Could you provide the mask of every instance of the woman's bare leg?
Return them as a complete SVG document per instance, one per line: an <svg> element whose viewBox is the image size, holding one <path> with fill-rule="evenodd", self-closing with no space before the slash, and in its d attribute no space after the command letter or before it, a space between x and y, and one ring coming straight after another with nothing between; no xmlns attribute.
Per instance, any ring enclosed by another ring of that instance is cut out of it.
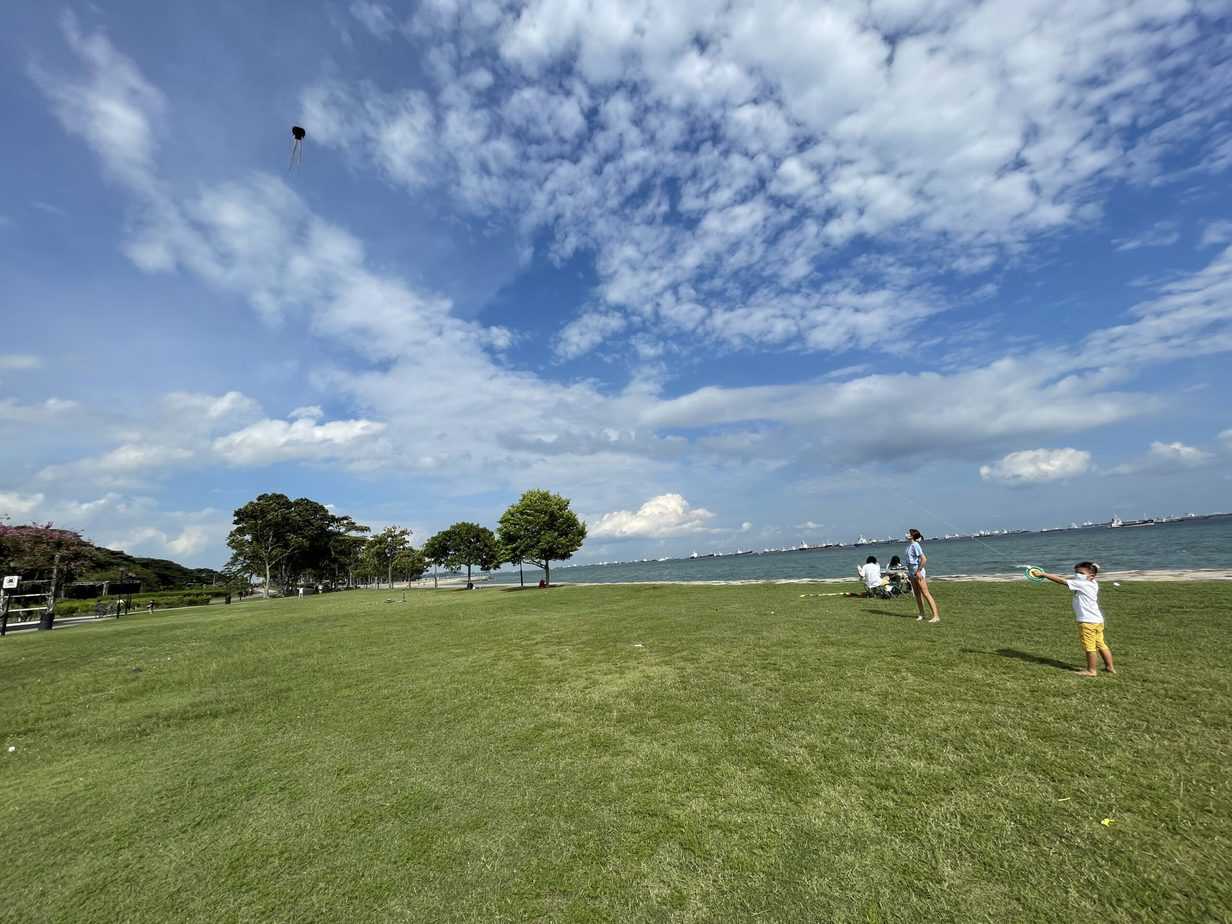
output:
<svg viewBox="0 0 1232 924"><path fill-rule="evenodd" d="M940 621L939 612L937 605L929 590L926 578L921 578L917 577L917 603L921 597L927 601L932 614L931 622L935 623ZM921 616L923 614L921 606Z"/></svg>

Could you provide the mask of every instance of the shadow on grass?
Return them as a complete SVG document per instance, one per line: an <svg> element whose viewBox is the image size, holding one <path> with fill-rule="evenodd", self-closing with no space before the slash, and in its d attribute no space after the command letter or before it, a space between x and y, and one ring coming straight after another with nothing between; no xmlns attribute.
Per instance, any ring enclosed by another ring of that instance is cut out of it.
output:
<svg viewBox="0 0 1232 924"><path fill-rule="evenodd" d="M872 609L866 608L862 611L870 614L891 616L901 618L914 618L918 614L913 610L909 612L905 611L893 611L886 609Z"/></svg>
<svg viewBox="0 0 1232 924"><path fill-rule="evenodd" d="M1028 663L1050 667L1060 670L1071 672L1075 670L1074 665L1055 659L1041 656L1013 649L1003 648L993 652L975 649L961 648L959 652L978 654L995 655Z"/></svg>

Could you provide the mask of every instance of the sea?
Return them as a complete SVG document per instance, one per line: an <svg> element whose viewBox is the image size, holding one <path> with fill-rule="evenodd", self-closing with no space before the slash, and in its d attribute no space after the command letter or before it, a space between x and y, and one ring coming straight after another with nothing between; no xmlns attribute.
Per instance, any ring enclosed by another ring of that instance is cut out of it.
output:
<svg viewBox="0 0 1232 924"><path fill-rule="evenodd" d="M1232 569L1232 514L1136 526L1101 526L950 539L937 538L924 540L930 577L1009 574L1029 564L1064 573L1080 560L1093 560L1105 571ZM570 565L566 562L552 564L553 583L684 582L854 578L855 568L873 554L884 567L893 555L904 557L905 540L815 549L607 564ZM488 583L518 583L518 568L507 565L490 575ZM538 583L541 571L526 567L526 581Z"/></svg>

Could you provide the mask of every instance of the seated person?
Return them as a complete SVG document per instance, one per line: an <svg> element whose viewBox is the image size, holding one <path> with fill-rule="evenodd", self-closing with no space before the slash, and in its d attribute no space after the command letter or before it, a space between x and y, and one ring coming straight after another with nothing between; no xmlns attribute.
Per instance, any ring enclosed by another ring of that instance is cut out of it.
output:
<svg viewBox="0 0 1232 924"><path fill-rule="evenodd" d="M899 556L895 555L891 560L886 571L887 575L892 582L897 583L906 581L906 572Z"/></svg>
<svg viewBox="0 0 1232 924"><path fill-rule="evenodd" d="M883 580L880 567L875 556L869 556L864 564L857 568L857 573L865 588L864 594L847 594L851 596L869 596L875 590L882 585Z"/></svg>

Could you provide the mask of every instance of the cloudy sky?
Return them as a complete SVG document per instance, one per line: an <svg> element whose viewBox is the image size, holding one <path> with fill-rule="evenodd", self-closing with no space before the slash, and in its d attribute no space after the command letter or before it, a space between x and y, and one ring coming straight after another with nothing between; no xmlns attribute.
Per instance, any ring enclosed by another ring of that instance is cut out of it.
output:
<svg viewBox="0 0 1232 924"><path fill-rule="evenodd" d="M830 3L596 0L236 3L15 2L0 10L0 316L0 515L55 522L127 551L219 566L232 509L264 490L313 497L372 525L407 524L420 538L460 518L490 524L527 487L563 491L592 527L582 561L840 539L918 526L931 533L1232 507L1232 3L1227 0L1005 0L834 0ZM307 128L302 168L288 169L290 124Z"/></svg>

